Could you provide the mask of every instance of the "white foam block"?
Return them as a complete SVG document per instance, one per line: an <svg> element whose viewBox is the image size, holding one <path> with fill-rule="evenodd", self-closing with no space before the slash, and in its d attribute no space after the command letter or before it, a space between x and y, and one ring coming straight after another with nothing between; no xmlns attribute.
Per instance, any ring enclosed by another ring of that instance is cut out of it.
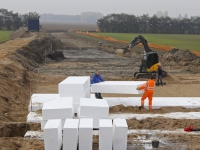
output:
<svg viewBox="0 0 200 150"><path fill-rule="evenodd" d="M44 128L48 120L42 120L40 121L41 125L41 130L44 130ZM65 123L65 121L66 119L61 119L61 128L63 131L63 127Z"/></svg>
<svg viewBox="0 0 200 150"><path fill-rule="evenodd" d="M30 111L34 111L41 110L42 108L44 103L49 101L56 100L57 97L61 97L60 96L59 94L33 94L31 97L30 103L28 107L29 113ZM80 100L81 97L76 95L77 96L70 96L73 97L73 103L78 103L79 106ZM92 97L95 98L94 94L90 94L89 97L86 98L88 98ZM75 113L77 113L76 111Z"/></svg>
<svg viewBox="0 0 200 150"><path fill-rule="evenodd" d="M93 128L95 129L99 129L99 122L100 118L95 118L91 118L93 119ZM86 118L90 118L92 117L79 117L79 119ZM101 118L102 119L109 119L107 118Z"/></svg>
<svg viewBox="0 0 200 150"><path fill-rule="evenodd" d="M128 131L128 127L127 123L125 119L114 119L113 122L113 150L127 150L127 139Z"/></svg>
<svg viewBox="0 0 200 150"><path fill-rule="evenodd" d="M112 120L110 119L100 119L99 124L99 150L112 150L112 130L113 132Z"/></svg>
<svg viewBox="0 0 200 150"><path fill-rule="evenodd" d="M61 124L61 120L59 119L55 119L57 120L48 120L48 121L45 126L44 129L44 138L45 150L60 150L62 145L62 135Z"/></svg>
<svg viewBox="0 0 200 150"><path fill-rule="evenodd" d="M94 118L93 118L89 116L83 116L85 117L81 116L80 115L80 108L78 108L77 114L77 118L81 119L84 118L92 118L93 120L93 128L95 129L99 129L99 120L102 119L108 119L108 117Z"/></svg>
<svg viewBox="0 0 200 150"><path fill-rule="evenodd" d="M30 140L31 139L44 140L44 133L41 131L27 131L25 135L24 134L24 138Z"/></svg>
<svg viewBox="0 0 200 150"><path fill-rule="evenodd" d="M30 99L30 103L28 107L28 108L29 113L30 111L34 111L41 110L43 106L44 102L53 101L51 100L56 100L57 97L60 97L59 94L33 94Z"/></svg>
<svg viewBox="0 0 200 150"><path fill-rule="evenodd" d="M101 119L97 118L93 118L93 128L95 129L99 129L99 120Z"/></svg>
<svg viewBox="0 0 200 150"><path fill-rule="evenodd" d="M62 119L73 118L73 98L67 97L68 98L64 97L58 97L60 98L56 98L58 99L54 101L45 102L42 109L42 114L43 120L56 119Z"/></svg>
<svg viewBox="0 0 200 150"><path fill-rule="evenodd" d="M92 98L96 99L95 94L90 94L90 98Z"/></svg>
<svg viewBox="0 0 200 150"><path fill-rule="evenodd" d="M59 93L61 97L72 96L76 96L74 95L80 94L82 97L86 92L89 87L90 89L90 77L88 76L71 76L67 78L66 79L59 83L58 88Z"/></svg>
<svg viewBox="0 0 200 150"><path fill-rule="evenodd" d="M78 108L80 107L80 103L76 103L76 101L73 105L74 109L74 113L78 113Z"/></svg>
<svg viewBox="0 0 200 150"><path fill-rule="evenodd" d="M73 90L75 91L70 91L64 92L60 94L60 97L75 97L75 98L77 97L81 98L79 97L88 98L90 97L90 87L88 87L85 91L81 90L83 91L76 91L76 89Z"/></svg>
<svg viewBox="0 0 200 150"><path fill-rule="evenodd" d="M79 119L66 119L63 129L63 150L77 150L78 137L78 133Z"/></svg>
<svg viewBox="0 0 200 150"><path fill-rule="evenodd" d="M91 85L91 92L100 93L108 93L125 94L139 94L144 93L144 90L136 90L136 88L140 86L145 84L147 82L145 81L107 81L103 82L97 83Z"/></svg>
<svg viewBox="0 0 200 150"><path fill-rule="evenodd" d="M92 118L99 118L104 117L102 118L107 118L109 114L109 107L107 101L103 99L97 99L85 98L81 98L80 101L80 116L83 117L88 117L88 116Z"/></svg>
<svg viewBox="0 0 200 150"><path fill-rule="evenodd" d="M29 112L28 116L27 117L27 122L40 123L42 119L42 118L41 114L37 114L36 112Z"/></svg>
<svg viewBox="0 0 200 150"><path fill-rule="evenodd" d="M176 107L181 106L187 108L200 108L200 98L198 97L153 97L153 102L152 100L153 105L153 109L158 109L162 107ZM107 101L110 107L113 106L123 104L121 105L128 106L140 106L141 102L141 97L117 97L119 98L115 97L117 98L105 98ZM148 97L145 101L145 107L148 108Z"/></svg>
<svg viewBox="0 0 200 150"><path fill-rule="evenodd" d="M73 103L74 109L74 113L77 113L77 108L79 107L80 103L80 98L90 98L90 92L90 88L88 88L89 90L89 94L88 92L89 95L79 96L75 95L77 96L73 96Z"/></svg>
<svg viewBox="0 0 200 150"><path fill-rule="evenodd" d="M79 130L79 150L92 150L92 146L93 134L93 119L80 119Z"/></svg>

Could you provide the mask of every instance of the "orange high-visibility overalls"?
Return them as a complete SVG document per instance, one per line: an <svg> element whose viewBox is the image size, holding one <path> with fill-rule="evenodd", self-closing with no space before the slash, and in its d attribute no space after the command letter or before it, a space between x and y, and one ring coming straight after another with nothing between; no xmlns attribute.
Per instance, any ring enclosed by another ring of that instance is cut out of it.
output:
<svg viewBox="0 0 200 150"><path fill-rule="evenodd" d="M144 106L144 101L148 96L149 104L149 110L152 110L152 99L155 87L155 81L153 80L148 80L145 85L139 87L139 90L145 89L145 91L141 99L141 106L145 107Z"/></svg>

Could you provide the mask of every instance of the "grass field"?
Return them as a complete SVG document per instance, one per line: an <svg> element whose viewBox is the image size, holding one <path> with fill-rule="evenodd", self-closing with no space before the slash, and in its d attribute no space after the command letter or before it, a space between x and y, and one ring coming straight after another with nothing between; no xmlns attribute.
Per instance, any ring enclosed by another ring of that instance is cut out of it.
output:
<svg viewBox="0 0 200 150"><path fill-rule="evenodd" d="M0 43L10 40L11 36L10 38L12 31L4 31L0 30Z"/></svg>
<svg viewBox="0 0 200 150"><path fill-rule="evenodd" d="M141 34L150 44L151 43L162 45L172 46L181 49L186 50L186 49L198 51L200 52L200 35L194 35L176 34ZM123 40L129 42L131 42L136 36L140 35L140 34L128 33L94 33L96 34L107 37L111 37L117 40Z"/></svg>

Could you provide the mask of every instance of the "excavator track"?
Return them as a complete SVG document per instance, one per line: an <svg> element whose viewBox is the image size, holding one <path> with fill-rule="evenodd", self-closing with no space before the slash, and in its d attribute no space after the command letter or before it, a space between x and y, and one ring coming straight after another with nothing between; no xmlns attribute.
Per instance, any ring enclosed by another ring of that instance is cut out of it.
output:
<svg viewBox="0 0 200 150"><path fill-rule="evenodd" d="M136 79L144 78L148 78L149 79L153 74L154 79L156 79L156 72L150 72L152 73L146 72L136 72L135 71L134 76ZM163 70L163 77L167 77L167 72Z"/></svg>
<svg viewBox="0 0 200 150"><path fill-rule="evenodd" d="M140 72L136 72L135 74L134 72L134 77L137 79L144 78L148 78L149 79L153 74L154 79L156 79L156 73Z"/></svg>

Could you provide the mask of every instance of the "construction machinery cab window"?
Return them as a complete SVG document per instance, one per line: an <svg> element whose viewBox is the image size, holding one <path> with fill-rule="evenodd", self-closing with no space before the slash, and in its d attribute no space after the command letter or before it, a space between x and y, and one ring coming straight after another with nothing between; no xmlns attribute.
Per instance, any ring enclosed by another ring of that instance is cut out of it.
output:
<svg viewBox="0 0 200 150"><path fill-rule="evenodd" d="M158 59L158 54L156 53L150 53L148 54L147 55L147 68L151 68L153 65L159 62Z"/></svg>

